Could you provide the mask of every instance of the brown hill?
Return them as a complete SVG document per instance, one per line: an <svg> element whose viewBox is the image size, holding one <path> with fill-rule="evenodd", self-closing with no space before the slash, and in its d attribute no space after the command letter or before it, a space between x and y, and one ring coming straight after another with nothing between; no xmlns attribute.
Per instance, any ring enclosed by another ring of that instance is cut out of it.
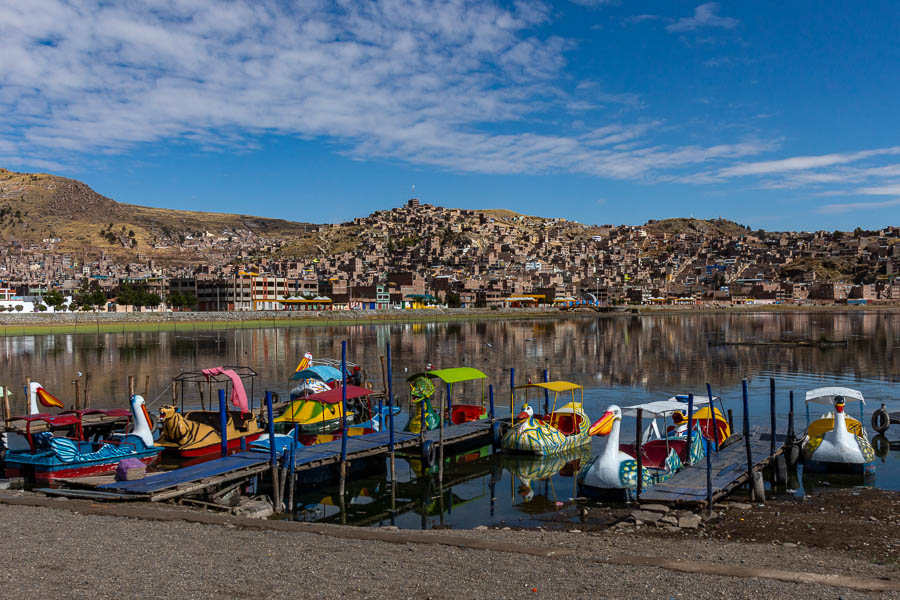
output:
<svg viewBox="0 0 900 600"><path fill-rule="evenodd" d="M737 236L749 234L749 229L737 223L724 219L707 220L688 218L673 218L648 222L644 228L653 233L669 233L673 234L684 233L698 234L708 237Z"/></svg>
<svg viewBox="0 0 900 600"><path fill-rule="evenodd" d="M292 238L303 234L311 228L309 224L244 215L163 209L124 204L99 194L82 182L49 174L17 173L0 168L0 234L3 240L25 243L36 243L48 238L58 238L55 248L60 251L103 251L113 255L137 250L150 256L163 257L178 250L180 259L193 259L177 249L187 236L209 232L218 235L227 232L239 237L259 236L270 239Z"/></svg>

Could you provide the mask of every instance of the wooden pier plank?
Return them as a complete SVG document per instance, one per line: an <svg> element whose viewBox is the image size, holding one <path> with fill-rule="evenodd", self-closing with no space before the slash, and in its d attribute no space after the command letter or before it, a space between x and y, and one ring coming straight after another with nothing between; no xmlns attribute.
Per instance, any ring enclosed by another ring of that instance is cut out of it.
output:
<svg viewBox="0 0 900 600"><path fill-rule="evenodd" d="M153 500L168 499L196 492L221 483L255 475L269 468L270 456L269 452L252 450L238 453L199 464L162 473L153 474L141 480L105 483L94 488L111 493L148 496ZM295 449L294 465L297 470L311 469L340 462L341 439L329 442ZM346 444L348 461L382 454L387 455L389 451L390 432L380 432L363 436L348 437ZM444 430L444 445L451 445L488 435L491 429L491 421L484 420L446 426ZM395 449L408 449L418 447L422 438L420 434L394 431ZM437 443L441 434L437 429L426 433L425 438Z"/></svg>
<svg viewBox="0 0 900 600"><path fill-rule="evenodd" d="M656 484L641 494L640 501L644 503L700 503L705 504L707 499L707 474L705 460L684 468L667 481ZM713 501L725 496L736 487L746 481L747 465L746 440L741 440L711 456L712 488ZM776 434L775 439L778 444L775 455L770 455L772 435L768 430L758 428L750 433L750 447L754 462L753 471L757 470L765 466L780 453L787 438L781 434Z"/></svg>

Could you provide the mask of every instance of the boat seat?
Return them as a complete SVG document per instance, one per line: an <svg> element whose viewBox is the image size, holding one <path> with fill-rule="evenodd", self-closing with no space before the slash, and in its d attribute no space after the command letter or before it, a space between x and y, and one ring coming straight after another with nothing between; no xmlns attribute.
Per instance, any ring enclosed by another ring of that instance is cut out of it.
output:
<svg viewBox="0 0 900 600"><path fill-rule="evenodd" d="M680 458L687 447L686 441L680 440L669 440L667 447L665 440L655 440L644 443L642 447L642 466L655 469L666 469L666 461L671 450L675 450ZM636 457L636 450L634 444L620 444L620 450L632 457Z"/></svg>
<svg viewBox="0 0 900 600"><path fill-rule="evenodd" d="M485 413L483 408L479 405L473 405L462 404L458 405L454 405L452 409L451 422L454 424L461 424L466 422L480 420Z"/></svg>
<svg viewBox="0 0 900 600"><path fill-rule="evenodd" d="M577 415L574 416L570 413L554 413L551 417L551 424L555 426L559 431L565 435L571 435L577 432L577 427L580 425L581 417Z"/></svg>
<svg viewBox="0 0 900 600"><path fill-rule="evenodd" d="M817 438L834 429L834 420L833 416L824 417L812 422L807 429L807 434L811 438ZM846 427L849 432L860 437L864 437L863 428L860 422L847 414L845 420Z"/></svg>

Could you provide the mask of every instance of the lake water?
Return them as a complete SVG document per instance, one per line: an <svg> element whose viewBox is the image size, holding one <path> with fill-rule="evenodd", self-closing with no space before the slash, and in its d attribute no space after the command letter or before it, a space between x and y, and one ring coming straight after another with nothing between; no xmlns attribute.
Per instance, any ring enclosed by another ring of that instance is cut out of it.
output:
<svg viewBox="0 0 900 600"><path fill-rule="evenodd" d="M406 403L406 377L432 363L435 368L470 365L484 371L495 386L498 416L509 415L509 368L516 368L516 382L539 381L545 368L552 378L584 384L586 412L595 419L611 404L628 405L666 398L676 393L704 394L707 381L733 412L740 428L742 378L749 379L751 423L768 424L769 379L775 377L779 423L786 423L789 390L794 390L798 431L805 427L804 391L824 385L841 385L861 390L868 402L863 422L868 428L871 412L883 403L891 410L900 410L896 392L900 371L900 318L891 312L853 312L845 313L676 314L581 317L568 319L362 325L136 333L23 336L0 338L0 384L19 389L28 375L69 405L74 397L73 381L91 373L92 406L127 406L127 377L134 374L140 394L148 385L147 402L156 408L170 398L169 381L181 372L225 364L250 366L258 372L253 388L257 403L267 388L285 395L291 386L286 381L305 351L317 357L340 358L341 340L348 341L348 359L361 364L377 388L382 388L380 358L388 341L392 344L395 394ZM569 500L573 495L572 466L496 456L487 448L448 458L444 481L423 472L416 461L399 461L395 522L402 526L498 524L532 525L575 518ZM300 518L386 524L385 501L390 501L388 478L382 473L351 480L341 516L336 487L322 486L300 493ZM878 460L876 475L865 483L900 490L900 452L891 451ZM813 347L750 344L796 340L846 340L845 346ZM791 489L800 490L825 482L837 485L857 482L802 477ZM480 385L465 384L454 389L454 398L480 397ZM887 438L900 441L900 426L894 426ZM23 407L22 393L12 401L20 412ZM407 423L405 413L397 417L398 428ZM595 439L592 450L598 453L603 443ZM635 428L625 419L623 433Z"/></svg>

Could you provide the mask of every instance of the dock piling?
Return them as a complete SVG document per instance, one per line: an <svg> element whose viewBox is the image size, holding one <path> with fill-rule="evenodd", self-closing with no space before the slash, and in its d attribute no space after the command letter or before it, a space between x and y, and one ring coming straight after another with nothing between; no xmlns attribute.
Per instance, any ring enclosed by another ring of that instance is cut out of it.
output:
<svg viewBox="0 0 900 600"><path fill-rule="evenodd" d="M74 390L74 407L77 411L80 407L80 386L79 381L77 378L73 380Z"/></svg>
<svg viewBox="0 0 900 600"><path fill-rule="evenodd" d="M26 415L30 415L30 398L31 380L30 376L26 378L24 387L23 391L24 391L23 399L24 397L24 410L22 414Z"/></svg>
<svg viewBox="0 0 900 600"><path fill-rule="evenodd" d="M273 508L276 512L280 512L280 497L278 489L278 477L277 456L275 440L273 414L272 395L271 391L265 391L267 415L267 424L270 444L270 467L272 483L272 492Z"/></svg>
<svg viewBox="0 0 900 600"><path fill-rule="evenodd" d="M544 392L544 407L543 414L546 416L549 412L549 390L545 389ZM543 373L543 380L545 383L549 382L549 370L544 368Z"/></svg>
<svg viewBox="0 0 900 600"><path fill-rule="evenodd" d="M690 450L692 446L693 436L694 414L693 416L694 402L694 397L692 393L689 393L688 398L688 417L687 438L687 459L689 466L691 463L690 454Z"/></svg>
<svg viewBox="0 0 900 600"><path fill-rule="evenodd" d="M775 380L774 378L770 378L770 414L771 432L772 434L770 448L770 456L774 456L776 449L776 443L775 439L776 433L776 403Z"/></svg>
<svg viewBox="0 0 900 600"><path fill-rule="evenodd" d="M227 456L228 441L227 418L227 407L224 389L219 389L219 405L220 427L221 449L221 456L223 457ZM270 439L270 444L274 444L274 439Z"/></svg>
<svg viewBox="0 0 900 600"><path fill-rule="evenodd" d="M393 409L394 403L393 399L392 376L391 347L389 340L386 344L387 368L387 375L386 375L388 399L390 432L389 437L389 448L390 470L392 493L392 510L393 508L393 500L395 497L396 478L395 461L395 453L394 446L395 442L394 413Z"/></svg>
<svg viewBox="0 0 900 600"><path fill-rule="evenodd" d="M637 478L636 499L639 500L642 492L643 482L643 463L642 459L643 449L643 409L639 408L638 407L636 417L636 452L637 474Z"/></svg>
<svg viewBox="0 0 900 600"><path fill-rule="evenodd" d="M443 482L444 450L444 427L445 423L444 414L444 399L442 396L440 405L441 415L439 429L439 443L438 452L439 468L438 470L439 482ZM449 383L448 386L448 394L447 398L449 402Z"/></svg>
<svg viewBox="0 0 900 600"><path fill-rule="evenodd" d="M83 394L84 404L84 408L90 408L91 400L90 389L91 377L91 373L89 372L85 374L85 381Z"/></svg>
<svg viewBox="0 0 900 600"><path fill-rule="evenodd" d="M792 389L789 393L789 402L788 425L787 437L789 443L793 443L795 439L794 411L794 393Z"/></svg>
<svg viewBox="0 0 900 600"><path fill-rule="evenodd" d="M347 410L346 393L347 378L346 359L347 342L345 340L341 342L341 357L342 389L341 404L342 408L341 421L341 428L342 432L341 439L340 472L340 488L339 492L342 503L344 495L346 480L346 465L347 431L346 414Z"/></svg>
<svg viewBox="0 0 900 600"><path fill-rule="evenodd" d="M129 400L135 393L135 377L132 375L128 375L128 394Z"/></svg>
<svg viewBox="0 0 900 600"><path fill-rule="evenodd" d="M290 451L289 476L288 511L293 514L295 509L294 502L294 489L296 484L295 479L295 453L296 443L290 445Z"/></svg>
<svg viewBox="0 0 900 600"><path fill-rule="evenodd" d="M515 378L515 368L511 366L510 371L510 427L514 426L514 400Z"/></svg>
<svg viewBox="0 0 900 600"><path fill-rule="evenodd" d="M493 425L495 419L494 396L493 384L489 384L488 388L489 390L489 398L490 420Z"/></svg>
<svg viewBox="0 0 900 600"><path fill-rule="evenodd" d="M728 410L727 408L727 417L729 426L729 430L733 433L735 432L734 419L733 414L733 410L729 408Z"/></svg>
<svg viewBox="0 0 900 600"><path fill-rule="evenodd" d="M706 506L707 510L707 515L710 515L712 511L712 498L713 494L712 479L712 461L711 452L709 452L709 444L707 444L706 461L706 474L707 496Z"/></svg>

